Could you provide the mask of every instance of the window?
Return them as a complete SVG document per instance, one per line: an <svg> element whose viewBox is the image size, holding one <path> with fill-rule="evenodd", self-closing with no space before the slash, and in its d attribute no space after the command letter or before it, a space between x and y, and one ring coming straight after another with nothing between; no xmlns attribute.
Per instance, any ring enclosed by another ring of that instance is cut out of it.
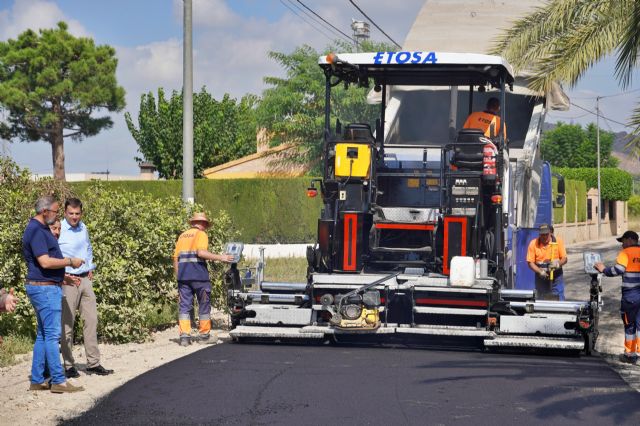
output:
<svg viewBox="0 0 640 426"><path fill-rule="evenodd" d="M588 197L587 202L587 219L588 221L592 221L593 217L593 211L592 213L593 207L592 199Z"/></svg>

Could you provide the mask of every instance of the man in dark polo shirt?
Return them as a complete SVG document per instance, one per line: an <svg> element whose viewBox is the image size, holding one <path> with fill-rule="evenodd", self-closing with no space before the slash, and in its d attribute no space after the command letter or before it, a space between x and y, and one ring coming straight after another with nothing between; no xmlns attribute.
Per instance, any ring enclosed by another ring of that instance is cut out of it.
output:
<svg viewBox="0 0 640 426"><path fill-rule="evenodd" d="M67 382L60 360L59 343L61 332L62 291L60 286L64 278L64 267L69 266L79 267L84 261L77 258L63 258L57 241L47 226L55 222L59 207L58 203L52 196L45 196L38 199L35 205L36 214L29 222L23 234L23 254L27 263L26 292L35 311L37 322L37 333L33 353L30 390L50 390L54 393L83 391L83 387L74 386ZM44 376L45 362L49 369L51 377L51 387L46 382Z"/></svg>

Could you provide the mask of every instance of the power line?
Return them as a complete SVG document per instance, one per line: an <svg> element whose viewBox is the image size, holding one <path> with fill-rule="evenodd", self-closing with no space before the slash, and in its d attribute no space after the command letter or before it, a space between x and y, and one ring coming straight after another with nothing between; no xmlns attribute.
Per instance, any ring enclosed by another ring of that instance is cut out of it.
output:
<svg viewBox="0 0 640 426"><path fill-rule="evenodd" d="M321 29L316 27L315 25L296 12L293 8L288 5L282 0L280 0L280 3L305 22L317 31L319 32L332 42L334 38L330 36Z"/></svg>
<svg viewBox="0 0 640 426"><path fill-rule="evenodd" d="M306 5L300 0L296 1L302 5L302 6L313 14L327 24L351 41L355 43L355 40L350 36L343 32L339 29L326 20Z"/></svg>
<svg viewBox="0 0 640 426"><path fill-rule="evenodd" d="M602 99L614 97L622 96L640 91L640 88L636 89L635 89L627 91L611 94L601 96L595 95L597 96L585 96L573 97L572 95L572 99L577 99L586 100L599 98Z"/></svg>
<svg viewBox="0 0 640 426"><path fill-rule="evenodd" d="M399 44L394 40L375 23L353 0L349 0L352 5L368 20L384 35L393 43L399 48L401 48L401 45Z"/></svg>
<svg viewBox="0 0 640 426"><path fill-rule="evenodd" d="M612 119L587 109L583 107L572 102L570 102L571 105L591 114L594 115L598 116L598 115L604 119L622 126L626 128L633 128L633 126L630 126L626 124Z"/></svg>

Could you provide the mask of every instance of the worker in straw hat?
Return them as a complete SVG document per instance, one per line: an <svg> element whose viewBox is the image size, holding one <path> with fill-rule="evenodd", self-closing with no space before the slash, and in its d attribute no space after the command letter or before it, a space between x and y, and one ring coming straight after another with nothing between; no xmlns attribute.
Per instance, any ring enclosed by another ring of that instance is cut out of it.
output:
<svg viewBox="0 0 640 426"><path fill-rule="evenodd" d="M215 254L208 251L208 237L206 230L210 227L210 222L204 213L195 213L189 221L191 228L179 235L173 257L174 271L178 282L179 298L179 314L180 346L188 346L191 342L191 331L190 310L193 303L193 295L197 297L199 309L199 342L205 342L210 339L211 322L210 316L211 310L210 298L211 290L210 279L206 261L215 261L230 262L234 259L232 255Z"/></svg>

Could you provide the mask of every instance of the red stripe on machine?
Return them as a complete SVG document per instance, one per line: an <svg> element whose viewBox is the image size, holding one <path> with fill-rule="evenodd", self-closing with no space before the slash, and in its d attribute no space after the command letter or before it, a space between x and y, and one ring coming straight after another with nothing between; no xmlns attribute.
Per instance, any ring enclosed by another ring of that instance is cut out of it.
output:
<svg viewBox="0 0 640 426"><path fill-rule="evenodd" d="M356 271L356 254L357 238L356 240L357 232L357 214L344 214L344 243L343 270Z"/></svg>

